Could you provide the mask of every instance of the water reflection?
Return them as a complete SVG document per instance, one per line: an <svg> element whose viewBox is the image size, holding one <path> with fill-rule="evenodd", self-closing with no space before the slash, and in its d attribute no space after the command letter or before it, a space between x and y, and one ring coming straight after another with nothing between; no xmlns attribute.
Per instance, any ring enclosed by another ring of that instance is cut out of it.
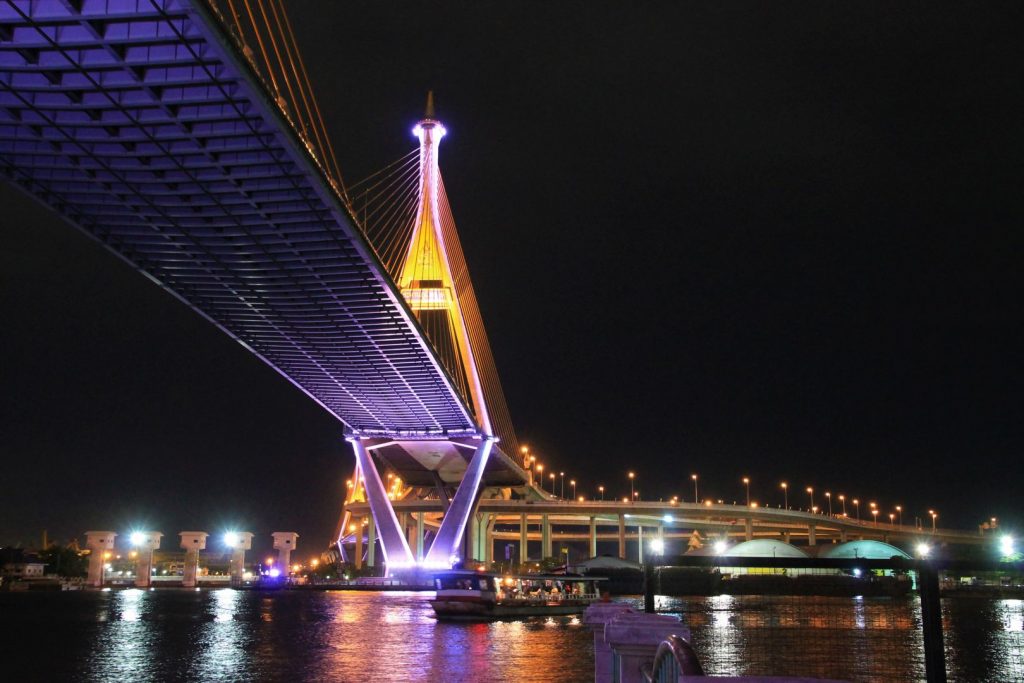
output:
<svg viewBox="0 0 1024 683"><path fill-rule="evenodd" d="M222 589L209 591L131 590L61 594L0 594L0 644L16 667L44 632L54 652L25 670L31 680L107 681L146 680L254 681L277 680L486 681L590 681L593 676L591 633L578 617L473 624L439 623L433 617L428 593L257 592ZM694 645L710 673L797 675L860 680L915 680L923 677L920 613L915 600L717 596L710 598L659 598L659 604L681 616L692 634ZM1024 602L1017 600L943 600L949 670L951 680L998 681L1024 680Z"/></svg>

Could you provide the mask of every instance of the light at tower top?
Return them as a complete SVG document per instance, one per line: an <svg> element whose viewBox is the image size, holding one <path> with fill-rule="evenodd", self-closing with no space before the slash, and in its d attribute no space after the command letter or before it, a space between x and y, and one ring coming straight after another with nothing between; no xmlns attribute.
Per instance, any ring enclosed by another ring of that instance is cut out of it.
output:
<svg viewBox="0 0 1024 683"><path fill-rule="evenodd" d="M428 91L427 100L424 118L413 128L413 133L423 144L424 140L424 133L428 131L428 137L427 142L436 142L443 138L447 132L445 128L439 121L435 119L433 97L432 91Z"/></svg>

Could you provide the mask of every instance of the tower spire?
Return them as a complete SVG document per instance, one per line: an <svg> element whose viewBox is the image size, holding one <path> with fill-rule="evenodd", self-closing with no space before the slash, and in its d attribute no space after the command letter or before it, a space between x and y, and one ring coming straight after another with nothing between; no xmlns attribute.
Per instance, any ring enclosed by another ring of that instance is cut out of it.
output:
<svg viewBox="0 0 1024 683"><path fill-rule="evenodd" d="M426 106L425 111L425 119L433 119L435 115L434 111L433 90L428 90Z"/></svg>

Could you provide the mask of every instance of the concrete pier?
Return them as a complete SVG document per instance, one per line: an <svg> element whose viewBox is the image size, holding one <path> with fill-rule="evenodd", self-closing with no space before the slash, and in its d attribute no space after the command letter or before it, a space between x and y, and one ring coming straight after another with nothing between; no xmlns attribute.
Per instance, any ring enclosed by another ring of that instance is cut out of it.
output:
<svg viewBox="0 0 1024 683"><path fill-rule="evenodd" d="M242 583L245 565L245 552L251 549L254 535L252 532L232 532L225 535L225 545L232 550L230 561L230 573L232 584Z"/></svg>
<svg viewBox="0 0 1024 683"><path fill-rule="evenodd" d="M102 587L104 580L105 566L114 548L115 540L118 534L111 531L86 531L87 540L86 545L90 550L87 585L94 587Z"/></svg>
<svg viewBox="0 0 1024 683"><path fill-rule="evenodd" d="M278 563L283 576L287 576L290 571L291 565L290 554L296 547L298 535L296 532L283 532L279 531L272 533L273 541L273 548L278 550Z"/></svg>
<svg viewBox="0 0 1024 683"><path fill-rule="evenodd" d="M185 531L179 532L180 540L180 545L185 551L182 585L185 587L195 587L197 582L199 552L205 549L208 533L200 531Z"/></svg>
<svg viewBox="0 0 1024 683"><path fill-rule="evenodd" d="M153 552L160 547L161 539L163 535L161 532L147 531L137 531L131 533L130 540L137 553L135 585L139 587L149 587L151 583Z"/></svg>

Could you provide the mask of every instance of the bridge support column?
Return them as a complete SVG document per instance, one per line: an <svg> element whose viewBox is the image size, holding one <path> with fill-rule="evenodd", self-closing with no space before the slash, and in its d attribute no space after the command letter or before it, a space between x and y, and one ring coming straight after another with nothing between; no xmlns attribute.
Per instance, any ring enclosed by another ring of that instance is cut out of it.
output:
<svg viewBox="0 0 1024 683"><path fill-rule="evenodd" d="M787 544L791 544L791 534L789 531L785 531L783 532L782 533L782 542Z"/></svg>
<svg viewBox="0 0 1024 683"><path fill-rule="evenodd" d="M753 540L753 522L752 518L745 518L744 521L744 526L745 540L749 541Z"/></svg>
<svg viewBox="0 0 1024 683"><path fill-rule="evenodd" d="M367 530L367 567L376 567L376 552L377 530L374 516L372 514L368 517ZM385 551L385 563L387 554Z"/></svg>
<svg viewBox="0 0 1024 683"><path fill-rule="evenodd" d="M589 519L589 556L592 558L597 556L597 530L596 517L592 515Z"/></svg>
<svg viewBox="0 0 1024 683"><path fill-rule="evenodd" d="M520 536L519 559L520 565L525 565L529 557L528 552L528 516L524 512L520 517Z"/></svg>
<svg viewBox="0 0 1024 683"><path fill-rule="evenodd" d="M847 541L847 531L845 528L841 528L840 531L840 542L842 543L846 543Z"/></svg>
<svg viewBox="0 0 1024 683"><path fill-rule="evenodd" d="M484 559L489 567L494 561L494 525L495 519L493 515L487 514L484 521L484 531L483 536L485 545L484 550Z"/></svg>
<svg viewBox="0 0 1024 683"><path fill-rule="evenodd" d="M620 559L626 559L626 544L625 521L624 514L620 513L618 516L618 547L619 545L618 555Z"/></svg>
<svg viewBox="0 0 1024 683"><path fill-rule="evenodd" d="M551 527L548 515L542 515L542 559L552 557L552 550Z"/></svg>
<svg viewBox="0 0 1024 683"><path fill-rule="evenodd" d="M416 517L416 539L415 550L417 562L422 563L424 556L425 529L424 528L425 512L415 513Z"/></svg>
<svg viewBox="0 0 1024 683"><path fill-rule="evenodd" d="M86 531L87 546L90 550L88 573L88 585L99 588L103 586L105 573L105 566L108 559L108 554L113 552L115 540L118 534L110 531Z"/></svg>
<svg viewBox="0 0 1024 683"><path fill-rule="evenodd" d="M358 438L349 438L363 477L364 488L371 511L370 534L375 533L376 529L380 530L383 559L390 569L413 565L412 555L380 476L362 440ZM368 546L368 564L374 566L375 550L372 538Z"/></svg>
<svg viewBox="0 0 1024 683"><path fill-rule="evenodd" d="M638 557L637 561L642 564L644 560L643 555L643 529L642 525L638 525L637 528L638 553Z"/></svg>
<svg viewBox="0 0 1024 683"><path fill-rule="evenodd" d="M361 569L363 565L363 523L362 517L352 516L356 529L354 533L354 565L357 570Z"/></svg>
<svg viewBox="0 0 1024 683"><path fill-rule="evenodd" d="M808 546L816 546L816 525L812 524L809 524L808 529Z"/></svg>
<svg viewBox="0 0 1024 683"><path fill-rule="evenodd" d="M463 476L462 480L429 550L424 564L429 567L437 567L450 568L461 544L467 525L477 503L482 477L494 443L494 437L484 437L482 443L476 450Z"/></svg>
<svg viewBox="0 0 1024 683"><path fill-rule="evenodd" d="M185 554L182 583L183 587L196 587L197 581L199 552L205 548L206 542L208 535L206 532L194 531L185 531L179 533L180 539L180 546L185 550Z"/></svg>

